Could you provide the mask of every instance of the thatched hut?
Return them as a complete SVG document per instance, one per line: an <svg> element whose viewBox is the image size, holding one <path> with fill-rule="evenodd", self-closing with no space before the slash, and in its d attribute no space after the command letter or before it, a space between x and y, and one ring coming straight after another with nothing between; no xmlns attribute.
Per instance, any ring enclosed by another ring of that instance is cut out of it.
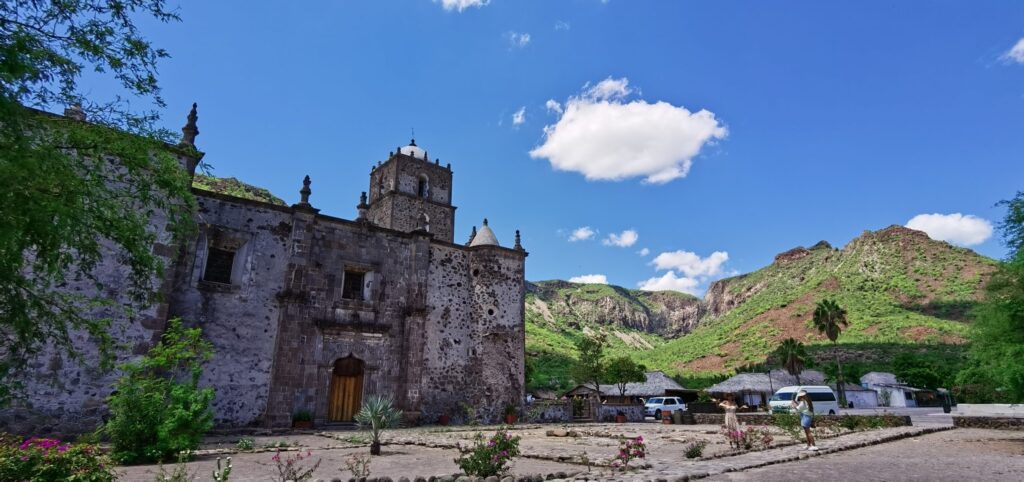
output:
<svg viewBox="0 0 1024 482"><path fill-rule="evenodd" d="M800 385L824 385L825 374L814 370L805 370L801 372L799 379L784 370L779 369L768 372L750 373L741 373L704 390L713 397L722 398L728 394L733 394L737 403L753 407L767 404L767 400L780 388L787 386Z"/></svg>

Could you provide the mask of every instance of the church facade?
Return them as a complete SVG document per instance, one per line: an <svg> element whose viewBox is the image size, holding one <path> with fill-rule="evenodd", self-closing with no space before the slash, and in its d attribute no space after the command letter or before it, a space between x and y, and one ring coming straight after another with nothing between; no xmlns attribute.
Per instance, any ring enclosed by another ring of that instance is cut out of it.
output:
<svg viewBox="0 0 1024 482"><path fill-rule="evenodd" d="M298 412L310 412L316 425L350 422L366 396L388 395L408 418L431 424L443 415L456 417L471 408L482 421L498 421L507 406L521 407L524 395L524 347L525 252L516 233L512 247L502 247L486 221L465 245L454 242L455 208L452 204L453 173L449 165L441 165L412 141L371 168L368 190L361 195L356 219L348 220L324 214L310 202L312 183L307 175L297 205L283 206L195 189L197 234L171 247L164 247L171 267L159 284L163 298L139 320L121 320L126 343L136 343L136 353L157 338L167 319L179 317L189 326L199 326L216 351L206 366L201 383L215 388L214 410L218 427L287 427ZM97 424L116 374L100 374L68 362L55 367L44 360L37 365L38 377L26 385L33 404L0 414L0 424L18 431L12 420L75 420L80 424ZM182 142L194 147L196 114L194 108ZM78 375L79 383L55 386L43 380ZM193 172L199 159L181 156L183 167Z"/></svg>

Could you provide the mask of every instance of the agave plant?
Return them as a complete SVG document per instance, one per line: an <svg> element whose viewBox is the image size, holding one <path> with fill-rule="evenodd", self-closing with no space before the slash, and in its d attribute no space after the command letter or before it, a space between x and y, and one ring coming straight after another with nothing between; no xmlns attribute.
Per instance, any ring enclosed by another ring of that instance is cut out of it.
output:
<svg viewBox="0 0 1024 482"><path fill-rule="evenodd" d="M402 411L394 408L391 398L377 395L369 397L362 405L360 410L354 417L355 421L359 423L361 427L369 428L371 437L371 455L380 455L380 437L385 429L397 426L402 416Z"/></svg>

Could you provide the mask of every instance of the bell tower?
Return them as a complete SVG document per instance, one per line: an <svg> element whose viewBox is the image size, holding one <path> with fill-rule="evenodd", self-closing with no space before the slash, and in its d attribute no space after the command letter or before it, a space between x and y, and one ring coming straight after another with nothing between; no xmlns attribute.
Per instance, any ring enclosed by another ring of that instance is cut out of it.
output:
<svg viewBox="0 0 1024 482"><path fill-rule="evenodd" d="M450 163L442 166L438 159L430 160L427 151L416 145L415 138L410 144L390 153L388 159L374 167L371 172L366 219L376 225L404 232L428 231L437 239L453 243L454 213L456 207L452 206L452 173Z"/></svg>

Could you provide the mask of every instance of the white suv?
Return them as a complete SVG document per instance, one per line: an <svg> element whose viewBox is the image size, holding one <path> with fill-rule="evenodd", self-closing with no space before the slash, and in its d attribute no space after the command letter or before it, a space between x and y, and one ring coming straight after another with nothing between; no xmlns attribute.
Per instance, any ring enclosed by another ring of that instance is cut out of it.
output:
<svg viewBox="0 0 1024 482"><path fill-rule="evenodd" d="M663 415L668 416L673 412L686 409L685 405L678 397L654 397L646 401L645 406L645 416L652 416L657 420L661 420Z"/></svg>

